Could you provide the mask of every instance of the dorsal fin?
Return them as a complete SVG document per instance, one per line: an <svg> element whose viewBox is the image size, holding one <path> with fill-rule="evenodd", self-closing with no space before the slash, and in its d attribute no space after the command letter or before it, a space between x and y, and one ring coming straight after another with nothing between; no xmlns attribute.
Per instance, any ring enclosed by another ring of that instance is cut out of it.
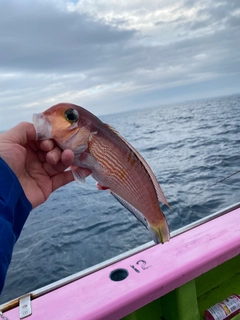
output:
<svg viewBox="0 0 240 320"><path fill-rule="evenodd" d="M167 201L167 200L152 170L146 161L136 149L126 140L117 132L114 128L107 124L105 124L107 127L109 129L123 141L135 155L142 164L145 169L150 177L155 189L157 194L158 200L159 201L171 208Z"/></svg>

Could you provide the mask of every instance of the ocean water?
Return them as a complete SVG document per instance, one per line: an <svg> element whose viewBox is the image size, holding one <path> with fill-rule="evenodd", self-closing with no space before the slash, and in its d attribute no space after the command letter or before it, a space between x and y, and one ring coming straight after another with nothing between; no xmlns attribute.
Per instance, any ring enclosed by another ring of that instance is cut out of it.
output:
<svg viewBox="0 0 240 320"><path fill-rule="evenodd" d="M173 210L169 210L166 206L162 207L172 231L240 201L240 173L204 191L207 186L239 170L240 158L240 95L231 96L164 106L152 109L139 110L120 114L101 117L103 121L112 125L143 155L153 170ZM0 304L4 302L94 265L150 241L151 237L148 231L124 208L106 191L97 190L93 179L89 177L84 185L74 182L58 190L51 195L47 202L32 211L25 225L14 251L11 265L8 272L5 287L0 298Z"/></svg>

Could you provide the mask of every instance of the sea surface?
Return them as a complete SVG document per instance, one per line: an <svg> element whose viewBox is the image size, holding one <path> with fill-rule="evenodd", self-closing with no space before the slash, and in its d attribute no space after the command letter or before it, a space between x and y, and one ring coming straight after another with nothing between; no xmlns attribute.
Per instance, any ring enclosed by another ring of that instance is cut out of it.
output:
<svg viewBox="0 0 240 320"><path fill-rule="evenodd" d="M169 210L166 206L162 207L172 231L240 201L240 174L235 175L204 191L206 187L239 170L240 160L240 95L194 101L171 105L160 106L156 108L128 112L100 117L105 122L110 124L140 152L152 168L173 210ZM11 265L8 272L5 287L0 298L1 303L70 275L151 241L150 233L123 207L106 191L98 191L94 181L90 176L84 185L74 182L54 192L45 203L32 211L25 225L21 235L15 247Z"/></svg>

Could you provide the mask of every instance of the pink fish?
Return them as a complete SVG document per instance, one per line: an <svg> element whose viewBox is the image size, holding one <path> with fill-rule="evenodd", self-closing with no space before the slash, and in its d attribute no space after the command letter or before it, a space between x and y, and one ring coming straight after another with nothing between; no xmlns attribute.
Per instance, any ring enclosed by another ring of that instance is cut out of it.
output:
<svg viewBox="0 0 240 320"><path fill-rule="evenodd" d="M97 182L98 189L103 190L108 189L113 196L138 219L150 232L155 243L163 243L170 240L169 228L165 217L159 205L159 201L169 206L167 201L155 176L148 164L140 154L122 137L112 128L108 125L103 123L101 120L85 109L76 105L66 103L62 103L52 107L40 114L33 114L33 120L37 134L37 140L53 138L61 149L71 149L74 153L75 157L74 164L71 169L77 181L84 181L85 177L85 171L81 168L87 168L91 170L92 176Z"/></svg>

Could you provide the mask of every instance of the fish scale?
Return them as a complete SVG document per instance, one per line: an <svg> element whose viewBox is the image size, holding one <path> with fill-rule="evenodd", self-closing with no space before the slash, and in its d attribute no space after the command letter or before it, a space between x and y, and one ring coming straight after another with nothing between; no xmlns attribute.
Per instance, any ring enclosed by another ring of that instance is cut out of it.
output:
<svg viewBox="0 0 240 320"><path fill-rule="evenodd" d="M136 157L133 152L132 152L127 149L126 150L130 157L126 157L128 161L124 162L118 162L119 154L121 154L121 150L118 148L108 147L111 146L110 141L107 149L111 149L115 151L111 153L111 157L105 153L105 147L107 147L103 143L99 144L97 134L94 139L91 141L89 149L92 154L99 160L100 164L111 172L110 176L108 176L109 181L104 182L111 190L119 195L127 201L131 201L134 207L144 214L148 214L154 211L154 216L149 215L149 222L155 225L157 219L155 217L157 211L158 213L160 209L158 205L153 207L158 201L156 195L153 184L149 185L149 176L148 174L142 165L142 163L137 161ZM121 172L124 164L125 171L127 172L124 181L124 185L122 185ZM139 174L140 169L145 176ZM148 180L146 184L148 187L145 186L145 181L143 180ZM138 173L134 175L134 171L138 171ZM134 169L134 165L139 167ZM135 182L139 179L138 183Z"/></svg>
<svg viewBox="0 0 240 320"><path fill-rule="evenodd" d="M89 150L92 155L96 157L100 164L110 172L111 177L114 181L116 185L107 185L111 190L115 192L116 191L125 197L123 198L130 198L126 193L130 193L130 197L133 197L134 206L141 211L151 211L152 202L156 203L157 199L153 184L147 184L148 187L145 187L144 180L148 180L148 175L146 171L143 167L139 161L138 163L135 155L127 150L130 157L127 157L128 161L124 162L120 162L119 160L121 152L118 148L114 148L109 142L107 149L112 149L111 157L105 153L104 147L102 147L107 145L97 143L99 139L96 135L89 145ZM127 173L126 173L123 187L121 184L121 169L124 168ZM142 170L141 175L138 174L139 170ZM136 180L140 180L137 184ZM144 190L146 192L141 192Z"/></svg>

